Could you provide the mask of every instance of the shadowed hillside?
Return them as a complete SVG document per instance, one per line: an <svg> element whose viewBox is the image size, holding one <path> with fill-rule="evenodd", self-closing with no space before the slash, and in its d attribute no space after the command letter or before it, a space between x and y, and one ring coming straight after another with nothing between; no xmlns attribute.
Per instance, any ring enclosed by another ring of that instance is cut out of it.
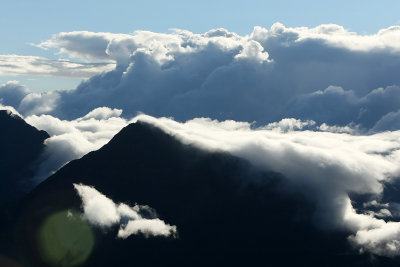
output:
<svg viewBox="0 0 400 267"><path fill-rule="evenodd" d="M28 124L20 117L5 110L0 110L0 160L1 185L0 190L0 203L15 199L30 188L29 181L34 176L39 164L39 157L43 151L44 147L44 140L50 136L44 131L40 131Z"/></svg>

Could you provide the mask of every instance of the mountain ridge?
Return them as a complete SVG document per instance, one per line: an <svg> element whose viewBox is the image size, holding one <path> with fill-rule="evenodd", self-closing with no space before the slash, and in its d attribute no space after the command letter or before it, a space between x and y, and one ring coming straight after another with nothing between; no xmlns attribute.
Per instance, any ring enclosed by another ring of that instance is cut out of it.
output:
<svg viewBox="0 0 400 267"><path fill-rule="evenodd" d="M29 180L33 177L39 166L41 160L41 156L45 147L44 140L50 137L45 131L39 130L25 122L22 118L7 110L0 110L0 124L2 129L0 133L0 160L1 181L3 185L0 190L0 203L10 201L17 198L30 189Z"/></svg>

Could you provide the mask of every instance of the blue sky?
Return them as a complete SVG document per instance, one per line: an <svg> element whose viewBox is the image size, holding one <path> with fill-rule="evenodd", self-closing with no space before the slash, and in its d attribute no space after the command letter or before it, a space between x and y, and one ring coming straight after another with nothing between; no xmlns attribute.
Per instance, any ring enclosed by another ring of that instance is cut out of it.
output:
<svg viewBox="0 0 400 267"><path fill-rule="evenodd" d="M32 55L55 59L59 57L52 50L46 51L30 45L48 39L55 33L81 30L122 33L129 33L135 30L149 30L157 32L166 32L171 28L178 28L185 29L198 33L207 31L213 28L222 27L243 35L250 33L255 25L259 25L268 28L275 22L280 22L289 27L301 26L312 27L322 24L331 23L342 25L347 29L362 34L369 34L374 33L383 28L400 23L400 1L393 0L387 1L333 1L329 2L309 0L305 1L262 1L258 0L238 1L221 0L217 1L184 1L180 0L162 1L127 1L123 0L111 1L95 0L80 1L72 0L68 1L50 0L21 0L17 1L3 0L1 6L3 11L0 17L0 33L2 37L2 42L0 46L0 54ZM45 91L56 85L58 81L62 82L57 89L66 89L75 87L80 80L75 78L63 79L23 76L4 76L0 77L0 84L10 79L19 80L36 91Z"/></svg>

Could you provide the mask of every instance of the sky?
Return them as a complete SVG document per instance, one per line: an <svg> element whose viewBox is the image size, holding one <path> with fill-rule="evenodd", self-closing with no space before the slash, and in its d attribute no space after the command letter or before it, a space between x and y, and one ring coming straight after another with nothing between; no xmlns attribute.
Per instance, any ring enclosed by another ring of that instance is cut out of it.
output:
<svg viewBox="0 0 400 267"><path fill-rule="evenodd" d="M180 0L164 1L91 1L78 1L40 0L36 1L24 0L15 1L3 0L1 5L3 13L0 19L0 33L3 38L0 47L0 55L11 55L38 56L50 59L63 59L66 55L61 55L54 49L43 50L33 45L49 39L56 33L84 30L96 32L131 33L136 30L149 30L155 32L167 32L171 29L176 28L188 30L195 33L203 33L211 29L222 27L241 35L250 34L255 26L260 26L268 28L275 22L280 22L289 27L313 27L323 24L335 23L344 26L347 30L356 32L360 34L372 34L383 28L400 23L400 2L395 0L385 1L336 1L330 2L310 0L304 1L263 1L259 0L241 1L184 1ZM36 92L55 90L73 89L81 82L82 78L38 75L15 75L0 73L0 85L10 80L17 80Z"/></svg>

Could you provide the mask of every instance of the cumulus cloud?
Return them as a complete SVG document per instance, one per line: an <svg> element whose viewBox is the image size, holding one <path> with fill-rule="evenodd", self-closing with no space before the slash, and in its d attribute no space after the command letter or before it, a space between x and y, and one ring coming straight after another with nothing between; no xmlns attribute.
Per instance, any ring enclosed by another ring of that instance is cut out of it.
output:
<svg viewBox="0 0 400 267"><path fill-rule="evenodd" d="M133 234L135 235L141 232L145 237L156 236L165 236L176 235L176 227L165 224L165 222L161 220L156 218L157 219L149 219L129 220L125 228L121 228L118 233L118 237L125 238Z"/></svg>
<svg viewBox="0 0 400 267"><path fill-rule="evenodd" d="M96 74L112 70L116 65L113 63L105 63L97 62L99 63L73 61L65 59L54 60L42 57L34 56L8 55L0 55L0 75L25 75L48 76L83 78L88 78Z"/></svg>
<svg viewBox="0 0 400 267"><path fill-rule="evenodd" d="M392 256L398 256L400 247L400 223L396 222L389 222L385 223L382 219L380 226L372 229L366 230L361 230L357 231L356 235L350 237L349 239L360 247L361 252L366 251L371 251L379 255Z"/></svg>
<svg viewBox="0 0 400 267"><path fill-rule="evenodd" d="M311 120L306 121L302 121L298 119L290 118L285 118L278 122L276 122L270 123L263 127L263 129L270 130L285 132L296 130L301 130L308 127L312 127L316 125L315 121Z"/></svg>
<svg viewBox="0 0 400 267"><path fill-rule="evenodd" d="M400 129L398 123L396 123L397 114L400 109L400 87L396 86L389 86L385 88L378 88L363 96L357 96L356 92L352 90L345 90L341 87L335 86L331 86L322 91L320 90L307 94L301 95L296 98L289 104L285 113L288 116L295 116L300 119L307 119L311 118L319 123L346 125L351 123L361 125L366 128L374 131L391 130Z"/></svg>
<svg viewBox="0 0 400 267"><path fill-rule="evenodd" d="M254 39L262 42L269 39L278 37L279 38L285 37L287 44L295 42L303 42L311 40L315 40L322 41L328 45L340 48L350 49L348 50L367 52L373 51L388 50L394 53L400 52L400 46L398 42L400 41L400 26L391 26L385 29L381 29L378 33L369 35L362 35L346 30L343 26L335 24L324 24L313 28L301 27L286 27L280 23L274 23L270 30L257 26L251 35Z"/></svg>
<svg viewBox="0 0 400 267"><path fill-rule="evenodd" d="M17 81L9 81L4 84L0 86L0 104L14 107L18 112L26 116L34 114L38 115L50 112L55 108L60 97L60 93L53 91L45 93L33 93L26 87L22 85Z"/></svg>
<svg viewBox="0 0 400 267"><path fill-rule="evenodd" d="M378 132L380 131L391 130L395 130L400 129L400 108L398 111L394 111L390 112L383 116L377 121L372 129L372 131Z"/></svg>
<svg viewBox="0 0 400 267"><path fill-rule="evenodd" d="M110 59L106 52L108 44L113 38L118 39L122 38L130 35L106 33L96 33L85 31L77 31L73 32L62 32L54 36L49 40L42 42L36 46L43 49L56 48L60 49L60 52L76 58L82 58L90 60L105 60Z"/></svg>
<svg viewBox="0 0 400 267"><path fill-rule="evenodd" d="M37 114L37 115L51 112L56 106L58 101L60 97L59 93L55 91L44 93L30 93L25 96L21 101L18 109L22 114L27 115Z"/></svg>
<svg viewBox="0 0 400 267"><path fill-rule="evenodd" d="M115 117L120 117L122 113L122 110L118 109L112 109L105 107L101 107L103 108L97 108L93 110L79 120L79 121L91 119L100 120L104 120Z"/></svg>
<svg viewBox="0 0 400 267"><path fill-rule="evenodd" d="M0 102L1 104L15 107L18 107L23 98L29 93L29 89L22 85L20 85L18 81L9 81L6 83L1 85L0 88Z"/></svg>
<svg viewBox="0 0 400 267"><path fill-rule="evenodd" d="M176 30L176 34L170 34L156 33L148 31L136 31L132 34L98 33L85 31L63 32L53 36L50 40L44 41L36 46L46 49L51 48L58 48L61 52L73 57L84 58L94 60L102 60L107 59L117 61L119 64L124 63L129 63L129 58L137 52L141 52L151 56L160 64L162 64L174 59L173 53L192 53L211 43L227 50L238 49L238 57L247 58L254 58L261 61L265 60L268 61L268 53L262 53L263 49L258 42L248 41L244 38L234 33L230 33L224 29L216 29L208 32L202 35L196 35L190 32L181 30Z"/></svg>
<svg viewBox="0 0 400 267"><path fill-rule="evenodd" d="M197 117L208 117L221 120L255 121L257 125L264 125L289 117L345 127L349 124L359 125L360 129L379 131L398 129L389 122L394 120L399 109L398 102L400 79L397 71L400 67L400 49L397 41L400 31L399 27L390 27L372 35L361 35L349 32L339 25L323 25L313 28L290 28L278 23L269 28L255 27L252 33L242 36L224 29L214 29L202 34L197 34L183 30L175 30L169 33L156 33L148 31L136 31L130 34L98 33L83 31L65 32L54 35L51 39L37 45L44 49L57 49L68 57L75 57L82 60L115 62L115 69L95 76L79 85L76 90L60 92L51 106L39 107L49 102L38 98L47 98L46 94L25 99L22 114L34 114L42 112L66 119L76 119L99 107L106 106L123 110L126 117L135 116L139 111L155 116L170 116L182 121Z"/></svg>
<svg viewBox="0 0 400 267"><path fill-rule="evenodd" d="M153 236L176 237L177 233L177 227L167 224L162 220L156 217L156 212L147 206L137 205L131 207L123 203L117 204L98 191L93 187L81 184L73 184L82 201L82 205L84 213L84 217L93 225L105 228L116 225L120 225L117 237L124 239L132 235L144 234L143 235L148 238ZM153 215L152 218L144 218L142 212Z"/></svg>

